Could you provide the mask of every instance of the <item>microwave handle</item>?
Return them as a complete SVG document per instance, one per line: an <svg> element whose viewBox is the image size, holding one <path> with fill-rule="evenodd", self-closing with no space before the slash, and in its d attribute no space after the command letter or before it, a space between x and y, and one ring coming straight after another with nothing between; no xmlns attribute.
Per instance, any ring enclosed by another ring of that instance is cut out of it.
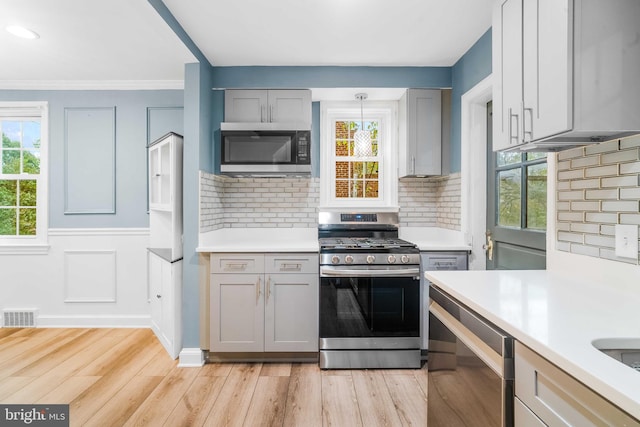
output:
<svg viewBox="0 0 640 427"><path fill-rule="evenodd" d="M261 107L261 122L265 122L265 115L266 107L267 106L263 105Z"/></svg>

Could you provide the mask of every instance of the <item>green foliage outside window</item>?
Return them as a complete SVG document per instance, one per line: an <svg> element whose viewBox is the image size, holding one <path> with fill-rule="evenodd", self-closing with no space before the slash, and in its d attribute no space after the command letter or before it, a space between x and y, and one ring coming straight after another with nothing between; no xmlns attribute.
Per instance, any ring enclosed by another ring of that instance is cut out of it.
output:
<svg viewBox="0 0 640 427"><path fill-rule="evenodd" d="M506 153L498 153L496 158L497 172L496 200L497 206L497 224L500 226L516 228L525 228L544 231L546 227L547 215L547 166L545 153L531 153L525 154L508 152Z"/></svg>
<svg viewBox="0 0 640 427"><path fill-rule="evenodd" d="M29 177L40 173L40 123L32 121L25 121L13 120L11 121L0 121L2 129L1 165L0 172L3 176L0 180L0 236L36 236L37 198L37 180Z"/></svg>

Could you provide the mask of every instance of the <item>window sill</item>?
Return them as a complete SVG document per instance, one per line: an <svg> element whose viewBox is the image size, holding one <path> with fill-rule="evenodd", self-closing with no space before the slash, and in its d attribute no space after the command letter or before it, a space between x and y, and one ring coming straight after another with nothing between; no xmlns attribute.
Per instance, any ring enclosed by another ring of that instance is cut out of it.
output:
<svg viewBox="0 0 640 427"><path fill-rule="evenodd" d="M6 244L0 243L0 255L47 255L49 252L50 245L46 244Z"/></svg>

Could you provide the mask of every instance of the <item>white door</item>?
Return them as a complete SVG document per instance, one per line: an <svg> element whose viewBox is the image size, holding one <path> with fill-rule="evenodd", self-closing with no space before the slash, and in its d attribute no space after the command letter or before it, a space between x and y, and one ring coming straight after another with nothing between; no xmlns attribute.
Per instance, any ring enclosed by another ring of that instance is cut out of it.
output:
<svg viewBox="0 0 640 427"><path fill-rule="evenodd" d="M271 274L266 276L265 292L266 296L265 309L265 351L305 351L309 352L318 351L318 321L319 317L318 308L319 304L318 275L308 274Z"/></svg>
<svg viewBox="0 0 640 427"><path fill-rule="evenodd" d="M210 350L214 352L262 352L264 348L264 297L263 274L212 274L212 279L210 296L211 310Z"/></svg>

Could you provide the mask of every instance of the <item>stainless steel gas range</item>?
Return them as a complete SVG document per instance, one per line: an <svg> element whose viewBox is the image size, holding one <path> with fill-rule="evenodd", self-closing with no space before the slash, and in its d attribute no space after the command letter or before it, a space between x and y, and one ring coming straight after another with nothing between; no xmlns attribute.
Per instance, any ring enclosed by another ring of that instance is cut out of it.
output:
<svg viewBox="0 0 640 427"><path fill-rule="evenodd" d="M421 364L420 345L420 250L413 244L398 238L398 213L353 213L321 212L319 217L320 269L320 363L321 369L414 368L419 368Z"/></svg>

